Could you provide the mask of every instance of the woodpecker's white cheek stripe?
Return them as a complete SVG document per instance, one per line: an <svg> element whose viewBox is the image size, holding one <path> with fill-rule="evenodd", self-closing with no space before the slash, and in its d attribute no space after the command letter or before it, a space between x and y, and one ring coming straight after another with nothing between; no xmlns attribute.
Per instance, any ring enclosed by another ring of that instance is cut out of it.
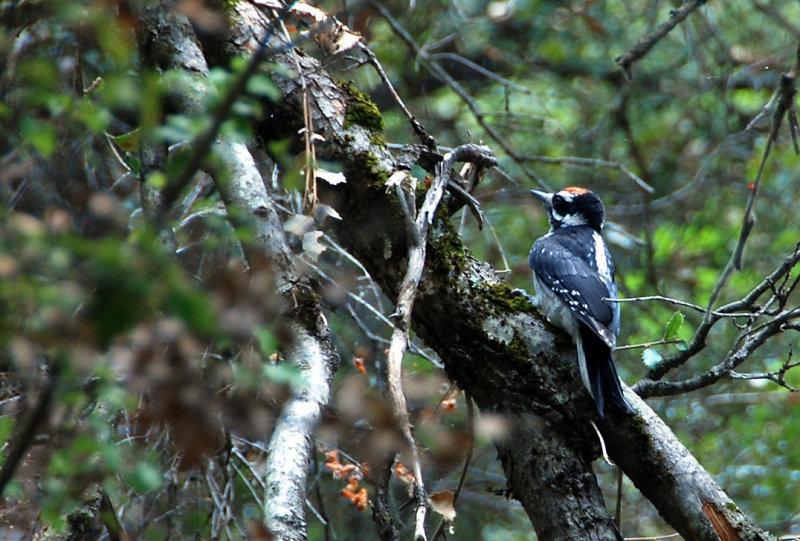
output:
<svg viewBox="0 0 800 541"><path fill-rule="evenodd" d="M607 282L611 282L609 267L606 255L605 245L601 234L593 231L594 250L594 254L598 272Z"/></svg>
<svg viewBox="0 0 800 541"><path fill-rule="evenodd" d="M585 225L587 222L584 216L577 214L569 214L565 216L561 219L564 226L572 226Z"/></svg>

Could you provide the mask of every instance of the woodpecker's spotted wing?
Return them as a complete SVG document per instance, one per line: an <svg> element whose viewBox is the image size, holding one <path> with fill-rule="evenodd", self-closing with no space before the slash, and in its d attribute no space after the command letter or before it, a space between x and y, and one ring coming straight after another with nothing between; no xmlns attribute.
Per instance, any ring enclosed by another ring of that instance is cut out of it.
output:
<svg viewBox="0 0 800 541"><path fill-rule="evenodd" d="M591 329L611 348L615 347L619 326L618 308L616 304L602 299L617 297L616 285L608 283L590 263L588 246L581 246L576 249L573 245L576 235L571 234L577 227L560 230L538 239L534 244L529 255L529 263L532 269L536 269L536 276L565 303L569 306L576 318L587 325ZM587 253L586 257L575 257L580 253ZM613 278L613 265L610 270Z"/></svg>

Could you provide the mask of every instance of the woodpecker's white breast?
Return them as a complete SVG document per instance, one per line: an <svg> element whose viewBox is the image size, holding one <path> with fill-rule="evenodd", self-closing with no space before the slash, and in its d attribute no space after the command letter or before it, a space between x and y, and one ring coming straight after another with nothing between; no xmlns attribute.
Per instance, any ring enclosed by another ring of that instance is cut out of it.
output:
<svg viewBox="0 0 800 541"><path fill-rule="evenodd" d="M612 281L606 249L605 243L601 234L595 231L592 235L594 246L594 255L597 266L597 271L606 283L610 283Z"/></svg>

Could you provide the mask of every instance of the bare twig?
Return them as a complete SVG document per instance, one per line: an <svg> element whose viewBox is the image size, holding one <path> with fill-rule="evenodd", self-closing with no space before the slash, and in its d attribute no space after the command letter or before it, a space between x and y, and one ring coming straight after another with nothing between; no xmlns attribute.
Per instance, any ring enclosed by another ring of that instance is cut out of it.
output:
<svg viewBox="0 0 800 541"><path fill-rule="evenodd" d="M394 316L397 323L393 332L388 354L388 393L396 416L411 454L415 483L414 489L416 502L414 541L426 540L424 524L427 509L427 496L425 490L418 450L413 434L404 393L402 389L402 358L408 346L408 336L414 300L425 262L427 232L434 219L435 213L450 178L453 165L456 161L482 161L491 156L491 152L488 148L477 145L468 144L456 148L446 154L436 169L437 173L418 213L414 211L413 190L409 195L410 201L405 201L404 195L400 193L400 200L404 207L408 232L408 241L409 249L407 270L400 285Z"/></svg>
<svg viewBox="0 0 800 541"><path fill-rule="evenodd" d="M777 138L778 132L784 115L791 114L792 103L796 90L794 84L794 79L784 75L781 79L780 97L775 111L773 115L773 122L763 155L754 181L751 186L750 195L747 202L744 219L739 239L732 258L732 265L735 270L741 270L744 246L755 224L755 218L753 209L760 185L764 168L771 151L773 145ZM716 296L712 293L712 303Z"/></svg>
<svg viewBox="0 0 800 541"><path fill-rule="evenodd" d="M396 523L392 515L388 499L389 485L393 471L394 457L388 457L381 466L377 474L376 494L372 508L373 512L373 519L378 530L378 534L380 541L398 541L398 533Z"/></svg>
<svg viewBox="0 0 800 541"><path fill-rule="evenodd" d="M652 47L694 11L702 5L708 0L690 0L670 12L670 19L657 27L651 32L641 38L636 45L623 55L617 58L616 62L623 70L627 78L631 79L630 67L637 61L644 57Z"/></svg>
<svg viewBox="0 0 800 541"><path fill-rule="evenodd" d="M736 341L735 345L722 361L706 371L691 378L676 382L664 382L648 380L642 380L635 385L634 389L641 397L673 395L685 393L708 386L725 377L730 377L734 369L745 361L770 338L793 328L792 322L800 318L800 308L795 308L781 313L760 327L758 331L753 331L746 333Z"/></svg>
<svg viewBox="0 0 800 541"><path fill-rule="evenodd" d="M429 134L418 120L412 114L401 99L376 56L366 45L360 43L360 49L374 68L397 104L406 116L414 131L424 145L432 150L436 149L436 143L434 138Z"/></svg>
<svg viewBox="0 0 800 541"><path fill-rule="evenodd" d="M753 130L761 123L763 119L773 111L779 97L778 93L776 91L764 105L760 111L752 118L743 131L748 132Z"/></svg>
<svg viewBox="0 0 800 541"><path fill-rule="evenodd" d="M756 177L752 184L737 245L711 293L702 321L686 350L661 362L648 373L647 378L636 384L636 392L644 392L645 388L655 389L651 380L660 379L665 373L689 359L705 346L705 341L711 329L722 316L754 308L754 302L766 291L774 288L777 281L782 277L788 277L788 272L798 263L798 246L793 254L785 259L784 263L769 276L743 299L714 310L714 305L731 275L742 267L743 250L755 224L754 207L765 165L777 136L784 116L788 117L794 141L797 133L797 122L793 101L796 90L795 84L797 74L800 69L800 46L798 46L796 63L787 74L782 75L772 125ZM729 372L731 368L726 361L689 380L673 384L673 387L658 386L658 393L671 392L678 388L692 390L709 384ZM752 345L753 336L763 337L762 331L770 326L778 316L739 337ZM770 300L765 306L758 309L751 317L766 313L767 308L774 301ZM778 293L774 297L782 297Z"/></svg>
<svg viewBox="0 0 800 541"><path fill-rule="evenodd" d="M636 183L641 189L649 193L653 193L655 189L637 175L631 171L624 165L618 162L604 160L570 156L560 157L532 156L523 156L524 160L550 164L561 164L576 165L590 167L596 166L609 168L617 170L621 172Z"/></svg>
<svg viewBox="0 0 800 541"><path fill-rule="evenodd" d="M486 77L491 79L506 87L522 93L530 95L532 91L526 87L517 84L488 70L476 63L458 54L452 53L437 53L430 55L431 59L438 60L452 60L464 65ZM425 47L426 52L433 49L430 47Z"/></svg>
<svg viewBox="0 0 800 541"><path fill-rule="evenodd" d="M366 300L361 295L347 290L346 294L348 310L356 323L360 327L367 337L376 342L384 344L388 344L391 340L377 335L368 328L361 319L354 309L353 303L360 305L375 316L376 320L382 322L391 329L395 328L393 321L382 312L380 307L372 304ZM413 342L409 342L408 349L413 353L429 361L433 365L441 368L441 362L419 345ZM321 278L333 286L337 286L338 282L307 257L301 256L302 261ZM365 274L364 278L368 284L367 288L371 290L376 286L371 276L364 269ZM348 259L352 258L352 255L347 254ZM325 235L323 238L330 239Z"/></svg>
<svg viewBox="0 0 800 541"><path fill-rule="evenodd" d="M414 54L416 58L422 61L431 74L453 90L466 105L478 123L493 141L497 143L509 157L515 161L526 175L543 187L548 188L544 182L531 170L522 158L510 145L506 139L501 136L499 132L486 121L486 115L480 108L477 102L425 49L419 46L412 37L381 3L371 0L370 4L389 24L392 29L406 44Z"/></svg>
<svg viewBox="0 0 800 541"><path fill-rule="evenodd" d="M384 307L384 298L380 289L368 271L358 259L351 254L334 239L325 233L322 238L327 243L338 253L362 272L364 278L368 284L368 288L374 296L376 307L379 311L383 311Z"/></svg>
<svg viewBox="0 0 800 541"><path fill-rule="evenodd" d="M608 302L625 303L635 303L653 301L658 301L677 306L685 307L704 314L706 313L706 308L689 302L660 295L646 296L614 299L608 298L602 299ZM731 318L742 317L751 317L754 315L749 312L733 312L722 309L712 311L712 315L720 317L727 317Z"/></svg>
<svg viewBox="0 0 800 541"><path fill-rule="evenodd" d="M800 61L800 46L798 46L796 62L788 74L782 75L780 80L779 97L773 117L772 125L756 177L751 186L750 194L746 206L739 238L735 249L730 259L709 298L708 309L704 320L708 320L711 316L713 306L731 274L736 270L741 270L744 248L756 221L753 209L757 197L764 168L774 143L777 139L779 129L784 117L788 116L794 142L795 138L795 128L797 121L794 112L793 100L796 93L795 81Z"/></svg>
<svg viewBox="0 0 800 541"><path fill-rule="evenodd" d="M797 285L796 281L786 287L782 285L775 296L761 306L756 305L759 298L768 291L775 291L776 284L786 284L790 278L791 272L800 262L800 243L797 244L793 253L786 257L778 267L741 299L722 306L711 312L711 318L703 320L695 331L695 335L688 345L687 349L663 360L649 371L644 380L633 387L638 394L642 385L651 385L645 382L658 380L671 370L681 365L705 347L706 338L715 324L724 317L747 317L752 318L751 324L755 323L755 318L762 315L769 315L773 317L778 314L767 313L767 308L775 303L779 306L783 306L787 297ZM705 309L693 304L660 296L653 296L630 299L620 299L619 302L640 302L650 300L655 300L686 307L705 313Z"/></svg>
<svg viewBox="0 0 800 541"><path fill-rule="evenodd" d="M785 388L791 392L800 392L800 388L791 385L786 382L785 376L788 371L799 366L800 366L800 361L792 362L793 350L790 344L788 358L779 369L771 372L757 373L740 373L732 371L730 375L732 379L753 380L769 380Z"/></svg>
<svg viewBox="0 0 800 541"><path fill-rule="evenodd" d="M465 391L464 396L467 409L468 445L467 451L464 460L464 464L462 468L457 486L453 494L453 506L454 508L461 493L472 458L474 450L475 440L474 411L474 404L472 398L469 393ZM446 520L442 519L439 524L432 538L433 541L436 541L440 536L444 536L444 529Z"/></svg>
<svg viewBox="0 0 800 541"><path fill-rule="evenodd" d="M732 302L719 308L717 312L729 313L738 310L746 310L753 306L756 300L767 291L774 289L776 284L780 282L785 282L790 277L790 273L793 268L800 263L800 242L795 247L794 252L785 258L781 265L778 267L741 300Z"/></svg>
<svg viewBox="0 0 800 541"><path fill-rule="evenodd" d="M12 478L16 468L22 460L34 437L39 427L44 421L47 415L59 377L59 369L57 365L52 365L46 383L40 392L34 407L23 424L21 424L11 440L10 448L0 471L0 496L2 496L5 488Z"/></svg>
<svg viewBox="0 0 800 541"><path fill-rule="evenodd" d="M666 534L657 536L637 537L625 537L626 541L658 541L678 538L682 535L678 533L674 533L672 534Z"/></svg>
<svg viewBox="0 0 800 541"><path fill-rule="evenodd" d="M302 134L305 148L305 182L304 207L309 206L312 208L316 205L317 201L315 166L316 162L316 151L313 139L313 122L308 100L308 88L301 64L298 59L295 47L290 49L293 62L297 71L302 94L304 129ZM271 10L273 19L278 21L287 44L292 43L288 30L284 24L282 14L275 10Z"/></svg>
<svg viewBox="0 0 800 541"><path fill-rule="evenodd" d="M234 450L234 454L238 460L247 466L253 478L257 480L261 486L262 493L258 491L251 481L249 476L244 474L246 473L233 462L231 466L237 474L240 479L245 485L256 503L262 508L264 504L262 495L266 490L263 479L253 466L238 449Z"/></svg>
<svg viewBox="0 0 800 541"><path fill-rule="evenodd" d="M621 346L617 346L613 351L620 351L637 349L648 348L660 345L678 344L684 342L683 340L679 339L665 339L663 338L655 341L636 344L632 344Z"/></svg>
<svg viewBox="0 0 800 541"><path fill-rule="evenodd" d="M485 218L485 223L489 232L491 235L501 257L503 264L503 269L498 269L497 272L504 272L508 273L512 272L510 265L505 252L505 248L503 247L503 243L489 220Z"/></svg>
<svg viewBox="0 0 800 541"><path fill-rule="evenodd" d="M678 189L662 197L649 201L649 210L656 211L671 207L696 194L700 186L708 179L714 163L722 157L732 147L752 139L754 135L744 131L727 136L716 148L707 154L700 167L690 181ZM607 210L611 213L617 215L625 215L640 214L647 211L647 206L643 203L621 205L608 205Z"/></svg>
<svg viewBox="0 0 800 541"><path fill-rule="evenodd" d="M782 27L800 39L800 27L796 26L786 17L773 8L777 7L772 3L762 3L756 0L751 0L751 3L755 9L770 17L776 24Z"/></svg>
<svg viewBox="0 0 800 541"><path fill-rule="evenodd" d="M220 490L216 480L211 473L210 468L206 468L204 474L204 478L214 505L212 517L212 538L219 538L223 527L229 539L232 538L232 530L230 529L233 518L230 507L230 501L224 492Z"/></svg>
<svg viewBox="0 0 800 541"><path fill-rule="evenodd" d="M706 156L702 164L690 181L680 188L657 199L650 201L650 209L659 210L670 207L697 193L698 188L707 178L713 162L724 156L730 147L734 147L752 139L755 130L767 116L774 112L780 97L780 89L776 89L776 91L762 108L748 123L742 131L729 135L710 152ZM607 210L616 215L624 215L639 214L646 211L645 204L629 204L627 205L613 205L607 206Z"/></svg>

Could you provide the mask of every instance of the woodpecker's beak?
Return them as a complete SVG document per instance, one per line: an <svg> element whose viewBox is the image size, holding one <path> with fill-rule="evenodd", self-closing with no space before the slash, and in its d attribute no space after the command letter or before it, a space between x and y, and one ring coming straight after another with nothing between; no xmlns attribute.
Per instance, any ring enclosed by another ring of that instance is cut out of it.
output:
<svg viewBox="0 0 800 541"><path fill-rule="evenodd" d="M535 190L530 190L530 193L542 202L549 208L551 206L551 202L554 194Z"/></svg>

